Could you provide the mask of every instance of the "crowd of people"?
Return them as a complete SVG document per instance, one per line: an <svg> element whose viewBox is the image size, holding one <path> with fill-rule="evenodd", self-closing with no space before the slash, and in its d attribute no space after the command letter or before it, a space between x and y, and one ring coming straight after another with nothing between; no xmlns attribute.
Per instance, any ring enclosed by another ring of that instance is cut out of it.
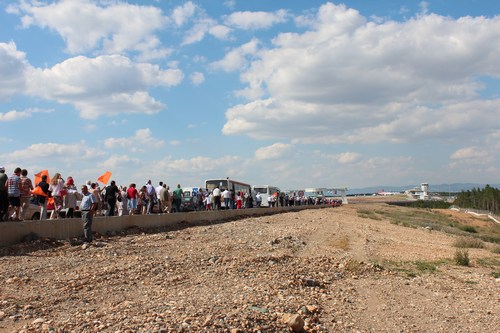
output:
<svg viewBox="0 0 500 333"><path fill-rule="evenodd" d="M176 212L187 210L207 211L225 209L237 209L259 207L263 205L271 207L301 205L330 204L337 205L339 200L319 198L312 198L302 195L298 192L276 192L267 197L267 203L262 203L262 197L260 193L250 193L217 187L212 190L202 188L198 188L194 191L185 193L179 183L173 191L162 181L155 187L150 179L143 185L139 187L134 183L127 185L118 186L113 179L108 185L101 187L98 182L88 180L85 185L89 193L95 197L96 205L94 215L101 216L117 216L141 214L158 214ZM84 196L83 189L78 190L71 176L64 180L60 173L56 173L47 183L47 175L42 175L40 180L37 184L33 184L26 169L16 168L10 178L6 175L4 167L0 167L0 221L20 221L30 219L29 212L30 204L38 205L40 210L40 219L58 219L63 217L70 218L75 217L75 212Z"/></svg>
<svg viewBox="0 0 500 333"><path fill-rule="evenodd" d="M191 192L184 192L179 183L173 191L162 181L154 188L150 179L139 188L134 182L128 186L118 186L113 179L108 185L101 188L97 182L88 181L78 189L71 175L65 181L60 173L57 173L49 180L46 174L41 175L40 180L35 184L30 180L27 169L15 168L11 176L7 176L5 168L0 166L0 222L11 221L21 221L31 219L29 215L31 205L38 207L41 220L50 219L70 218L75 217L75 212L79 210L84 226L84 240L88 242L92 241L91 225L94 216L117 216L141 214L159 214L177 212L187 210L208 211L226 209L238 209L258 207L262 207L262 197L260 193L251 193L216 187L212 190L199 188ZM296 193L277 192L267 197L268 207L319 204L337 204L340 200L330 199L310 198Z"/></svg>
<svg viewBox="0 0 500 333"><path fill-rule="evenodd" d="M134 183L124 186L118 186L113 179L108 185L101 187L98 182L89 181L84 184L88 192L95 198L96 204L94 215L99 216L117 216L141 214L158 214L176 212L187 210L207 211L225 209L238 209L258 207L263 206L261 193L250 193L217 187L212 190L201 188L185 194L179 183L173 191L162 180L155 188L150 180L140 187ZM47 183L47 175L42 175L40 180L37 184L33 184L26 169L16 168L10 178L6 175L4 167L0 167L0 221L20 221L30 219L29 212L30 203L39 206L41 220L47 219L72 218L79 207L79 203L84 197L83 187L78 190L71 176L64 180L60 173L56 173ZM336 204L339 200L306 197L297 192L282 192L278 191L267 197L267 206L271 207L301 205L322 204Z"/></svg>

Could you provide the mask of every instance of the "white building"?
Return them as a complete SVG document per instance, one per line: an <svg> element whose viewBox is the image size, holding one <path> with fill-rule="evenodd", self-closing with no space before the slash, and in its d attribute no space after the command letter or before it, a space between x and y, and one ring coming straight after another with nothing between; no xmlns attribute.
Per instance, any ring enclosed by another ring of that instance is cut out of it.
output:
<svg viewBox="0 0 500 333"><path fill-rule="evenodd" d="M429 184L427 183L421 183L421 187L416 187L412 189L408 190L405 191L405 194L409 197L413 199L428 200L429 200Z"/></svg>

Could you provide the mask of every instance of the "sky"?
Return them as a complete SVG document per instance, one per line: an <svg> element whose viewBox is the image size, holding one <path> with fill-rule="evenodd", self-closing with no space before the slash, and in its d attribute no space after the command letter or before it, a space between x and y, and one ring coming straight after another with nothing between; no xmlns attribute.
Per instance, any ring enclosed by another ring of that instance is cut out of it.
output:
<svg viewBox="0 0 500 333"><path fill-rule="evenodd" d="M0 1L0 163L10 175L15 167L27 168L30 176L43 170L73 178L78 185L110 171L118 185L162 181L170 186L203 186L205 179L230 177L253 185L267 184L290 190L311 187L359 187L414 184L475 183L499 183L500 147L500 0L363 1L355 0L345 2L253 0L205 1L120 1L116 0Z"/></svg>

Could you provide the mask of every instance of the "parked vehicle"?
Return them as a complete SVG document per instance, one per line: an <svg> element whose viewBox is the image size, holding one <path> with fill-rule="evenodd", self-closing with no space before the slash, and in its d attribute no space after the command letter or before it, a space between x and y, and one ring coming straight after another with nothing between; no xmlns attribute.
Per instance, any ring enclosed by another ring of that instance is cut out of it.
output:
<svg viewBox="0 0 500 333"><path fill-rule="evenodd" d="M263 185L252 186L252 194L254 198L254 202L255 201L255 197L257 193L260 193L261 199L262 199L260 207L269 207L270 205L270 199L276 192L280 193L280 189L277 186Z"/></svg>

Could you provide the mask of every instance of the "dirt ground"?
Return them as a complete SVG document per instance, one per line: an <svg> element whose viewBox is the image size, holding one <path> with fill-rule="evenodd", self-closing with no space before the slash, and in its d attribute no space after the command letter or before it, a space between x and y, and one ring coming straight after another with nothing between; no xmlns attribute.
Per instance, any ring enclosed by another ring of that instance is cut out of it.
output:
<svg viewBox="0 0 500 333"><path fill-rule="evenodd" d="M453 244L457 236L423 228L410 228L392 224L386 219L372 219L361 216L359 210L409 209L375 202L352 202L339 208L309 210L196 226L181 222L169 230L144 231L132 230L122 234L98 238L90 248L65 242L38 241L0 250L0 332L289 332L293 331L318 332L500 332L500 280L498 276L500 255L493 252L490 243L484 249L469 249L471 265L467 267L456 265L453 260L456 249ZM478 226L490 222L466 214L447 210L443 213L460 222Z"/></svg>

